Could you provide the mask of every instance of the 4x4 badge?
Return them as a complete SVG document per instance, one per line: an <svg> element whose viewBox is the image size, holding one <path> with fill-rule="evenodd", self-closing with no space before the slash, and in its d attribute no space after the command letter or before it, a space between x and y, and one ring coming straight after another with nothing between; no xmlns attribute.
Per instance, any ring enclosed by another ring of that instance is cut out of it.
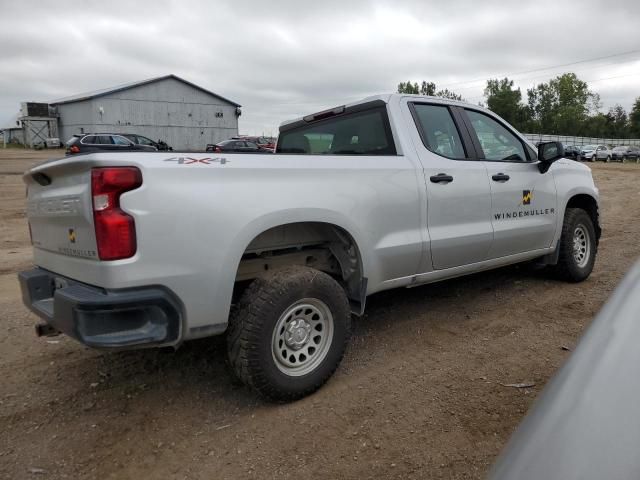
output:
<svg viewBox="0 0 640 480"><path fill-rule="evenodd" d="M222 157L207 157L203 158L181 157L172 157L164 160L166 162L175 162L182 165L197 164L204 164L209 165L213 163L219 163L223 165L230 162L226 158Z"/></svg>

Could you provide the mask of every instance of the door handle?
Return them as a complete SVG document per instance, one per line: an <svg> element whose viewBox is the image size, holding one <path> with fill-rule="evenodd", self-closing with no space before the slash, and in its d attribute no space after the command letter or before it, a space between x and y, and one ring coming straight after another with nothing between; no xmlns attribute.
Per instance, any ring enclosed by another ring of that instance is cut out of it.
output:
<svg viewBox="0 0 640 480"><path fill-rule="evenodd" d="M508 181L510 178L510 176L503 173L499 173L492 176L492 180L497 181Z"/></svg>
<svg viewBox="0 0 640 480"><path fill-rule="evenodd" d="M442 173L438 174L430 177L430 181L433 183L448 183L453 182L453 176Z"/></svg>

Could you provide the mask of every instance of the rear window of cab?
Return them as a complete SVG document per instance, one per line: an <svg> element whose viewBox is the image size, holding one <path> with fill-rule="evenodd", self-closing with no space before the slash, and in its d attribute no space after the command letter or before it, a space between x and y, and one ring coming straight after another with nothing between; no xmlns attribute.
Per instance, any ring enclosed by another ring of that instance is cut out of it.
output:
<svg viewBox="0 0 640 480"><path fill-rule="evenodd" d="M322 155L396 155L396 149L393 140L385 106L381 106L357 112L343 114L291 129L281 131L278 141L277 153L307 154Z"/></svg>

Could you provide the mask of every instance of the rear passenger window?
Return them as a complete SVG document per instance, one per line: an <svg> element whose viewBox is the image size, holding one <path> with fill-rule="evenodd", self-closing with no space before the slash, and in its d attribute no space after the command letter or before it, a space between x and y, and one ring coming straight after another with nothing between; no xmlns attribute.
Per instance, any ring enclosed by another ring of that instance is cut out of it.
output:
<svg viewBox="0 0 640 480"><path fill-rule="evenodd" d="M527 158L523 145L519 138L517 137L498 122L487 115L473 110L466 110L467 113L482 149L486 160L501 161L526 162Z"/></svg>
<svg viewBox="0 0 640 480"><path fill-rule="evenodd" d="M96 142L96 137L94 136L87 136L82 139L81 143L86 144L95 144Z"/></svg>
<svg viewBox="0 0 640 480"><path fill-rule="evenodd" d="M415 115L415 119L425 145L430 151L449 158L456 159L463 159L466 157L464 147L450 111L446 106L439 105L417 104L413 104L413 110Z"/></svg>
<svg viewBox="0 0 640 480"><path fill-rule="evenodd" d="M95 137L96 141L93 143L103 145L108 145L112 144L111 137L111 136L106 135L108 136L97 136Z"/></svg>
<svg viewBox="0 0 640 480"><path fill-rule="evenodd" d="M280 134L278 142L277 153L286 153L334 155L395 155L396 151L391 132L385 107L376 107L362 112L350 113L311 123L307 125L289 130L283 130Z"/></svg>
<svg viewBox="0 0 640 480"><path fill-rule="evenodd" d="M113 143L117 145L123 145L127 146L131 145L131 142L123 137L119 136L113 136L112 139L113 139Z"/></svg>

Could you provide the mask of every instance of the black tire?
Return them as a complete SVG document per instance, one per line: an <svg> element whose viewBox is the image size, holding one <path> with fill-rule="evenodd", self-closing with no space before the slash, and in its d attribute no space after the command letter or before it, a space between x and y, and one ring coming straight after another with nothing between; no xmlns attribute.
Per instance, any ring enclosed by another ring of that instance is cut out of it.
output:
<svg viewBox="0 0 640 480"><path fill-rule="evenodd" d="M593 155L590 160L591 162L595 162L596 161L596 157L597 156Z"/></svg>
<svg viewBox="0 0 640 480"><path fill-rule="evenodd" d="M268 399L279 401L292 401L313 393L329 379L340 364L350 337L351 315L348 301L344 290L338 282L325 273L308 267L293 266L274 271L254 280L242 295L231 316L227 340L228 357L232 369L242 382ZM291 371L298 366L286 366L287 355L283 361L275 351L283 347L275 347L278 343L282 344L282 331L305 314L304 309L285 315L296 308L296 303L314 301L325 306L331 314L326 317L332 317L332 327L323 327L326 332L332 331L332 335L327 334L328 344L318 345L317 353L312 342L321 336L313 337L317 323L307 334L308 344L296 351L300 359L307 353L310 357L300 361L309 361L305 365L313 370L298 374L287 374L284 370ZM274 330L279 325L281 339ZM324 357L313 358L322 350Z"/></svg>
<svg viewBox="0 0 640 480"><path fill-rule="evenodd" d="M605 163L609 163L611 160L611 156L607 156L605 159Z"/></svg>
<svg viewBox="0 0 640 480"><path fill-rule="evenodd" d="M571 282L580 282L588 278L592 271L594 266L597 252L597 244L595 230L592 220L586 211L578 208L567 208L564 219L559 247L560 249L558 262L554 268L558 276L562 279ZM585 257L586 261L580 262L576 259L574 245L574 236L579 228L581 228L589 243L588 253Z"/></svg>

